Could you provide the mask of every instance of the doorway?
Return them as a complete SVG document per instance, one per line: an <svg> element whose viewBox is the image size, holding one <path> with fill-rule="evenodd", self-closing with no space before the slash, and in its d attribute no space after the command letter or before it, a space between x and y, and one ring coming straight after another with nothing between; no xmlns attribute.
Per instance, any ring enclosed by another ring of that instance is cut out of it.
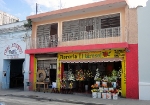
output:
<svg viewBox="0 0 150 105"><path fill-rule="evenodd" d="M23 84L24 78L24 76L22 72L23 68L22 69L23 65L24 59L21 59L17 60L10 60L10 88L14 88L17 89L15 88L19 89L17 88L22 89L24 88L24 82Z"/></svg>

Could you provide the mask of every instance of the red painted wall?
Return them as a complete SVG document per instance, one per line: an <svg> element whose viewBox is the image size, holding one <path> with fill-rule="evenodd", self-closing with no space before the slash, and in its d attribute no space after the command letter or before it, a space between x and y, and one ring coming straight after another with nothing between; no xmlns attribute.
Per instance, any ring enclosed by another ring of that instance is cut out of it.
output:
<svg viewBox="0 0 150 105"><path fill-rule="evenodd" d="M129 47L128 48L130 51L126 53L126 98L139 99L139 93L138 80L139 82L138 73L138 44L129 44Z"/></svg>
<svg viewBox="0 0 150 105"><path fill-rule="evenodd" d="M30 83L29 90L33 90L33 85L34 73L34 55L30 55L30 69L31 73L29 75L29 80L31 84Z"/></svg>

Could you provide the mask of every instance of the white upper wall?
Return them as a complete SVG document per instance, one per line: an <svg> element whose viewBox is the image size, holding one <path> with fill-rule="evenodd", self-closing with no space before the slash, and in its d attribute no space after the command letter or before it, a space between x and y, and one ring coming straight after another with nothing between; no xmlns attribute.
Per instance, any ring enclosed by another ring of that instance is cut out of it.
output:
<svg viewBox="0 0 150 105"><path fill-rule="evenodd" d="M139 99L142 100L150 100L150 94L147 93L150 91L150 54L149 56L150 52L150 23L150 0L148 0L148 1L145 7L138 7L138 47L139 63Z"/></svg>
<svg viewBox="0 0 150 105"><path fill-rule="evenodd" d="M149 0L126 0L128 5L129 5L130 8L135 8L139 6L144 6L142 7L146 6L146 2Z"/></svg>
<svg viewBox="0 0 150 105"><path fill-rule="evenodd" d="M22 22L18 22L5 25L1 25L0 28L0 55L2 59L18 59L25 58L25 54L24 52L26 48L26 39L31 36L31 30L26 30L25 26L24 28L24 23L27 21L20 21ZM15 55L15 52L16 53L20 55L12 56Z"/></svg>
<svg viewBox="0 0 150 105"><path fill-rule="evenodd" d="M149 30L150 24L150 13L149 15L150 7L150 0L147 3L146 7L139 7L138 10L138 38L139 36L138 40L139 46L138 44L139 48L138 47L139 51L139 81L144 82L150 82L150 75L149 77L150 71L150 55L149 57L150 51L150 46L149 48L150 42L150 28Z"/></svg>
<svg viewBox="0 0 150 105"><path fill-rule="evenodd" d="M0 25L12 23L20 20L18 19L20 18L18 18L14 16L9 14L2 11L0 11Z"/></svg>

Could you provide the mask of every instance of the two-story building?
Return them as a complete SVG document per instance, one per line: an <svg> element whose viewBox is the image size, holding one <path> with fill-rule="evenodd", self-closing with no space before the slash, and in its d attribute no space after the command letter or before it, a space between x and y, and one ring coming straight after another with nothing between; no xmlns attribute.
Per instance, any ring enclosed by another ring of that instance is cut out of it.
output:
<svg viewBox="0 0 150 105"><path fill-rule="evenodd" d="M74 80L75 77L77 81L82 81L86 80L86 83L82 82L73 83L77 89L75 91L79 92L82 87L83 91L84 85L88 85L89 90L91 84L93 84L96 69L100 69L100 74L102 77L111 75L112 70L116 70L118 73L121 69L121 76L117 79L118 83L117 85L121 90L121 94L123 97L132 98L138 99L139 95L138 88L138 52L137 19L137 13L136 9L129 9L126 0L104 0L106 1L97 2L79 6L57 10L40 14L28 16L27 19L31 19L32 23L32 34L31 39L29 39L28 47L25 52L26 54L30 54L30 80L31 84L30 86L30 90L34 90L36 88L37 76L39 75L38 70L47 70L50 72L49 79L45 76L46 79L52 82L56 82L58 88L60 88L62 79L67 78L65 73L71 71L72 79L69 80ZM87 77L83 76L86 72L90 72L93 75Z"/></svg>

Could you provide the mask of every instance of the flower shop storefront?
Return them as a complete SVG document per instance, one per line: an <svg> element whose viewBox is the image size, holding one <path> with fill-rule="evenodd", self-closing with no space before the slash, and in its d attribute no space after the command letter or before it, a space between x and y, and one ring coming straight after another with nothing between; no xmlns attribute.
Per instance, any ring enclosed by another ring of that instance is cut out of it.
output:
<svg viewBox="0 0 150 105"><path fill-rule="evenodd" d="M58 84L62 93L81 93L92 94L96 92L98 97L107 98L109 98L103 94L112 93L120 93L118 94L126 98L126 79L125 54L125 50L119 49L121 50L107 50L88 52L82 52L66 53L58 54L58 67L57 76ZM100 94L99 96L98 94L99 92Z"/></svg>

